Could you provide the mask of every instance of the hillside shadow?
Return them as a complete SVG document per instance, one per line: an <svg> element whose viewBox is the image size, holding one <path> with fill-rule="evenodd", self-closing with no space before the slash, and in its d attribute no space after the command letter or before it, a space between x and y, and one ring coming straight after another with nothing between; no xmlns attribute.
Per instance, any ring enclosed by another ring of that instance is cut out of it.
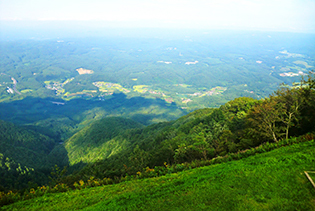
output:
<svg viewBox="0 0 315 211"><path fill-rule="evenodd" d="M142 97L136 97L128 98L122 92L117 94L113 94L111 98L102 100L96 99L91 100L82 98L73 99L68 101L52 98L27 97L21 100L4 103L0 103L0 119L11 122L17 125L22 126L48 136L55 140L55 147L48 156L52 163L59 165L69 165L68 153L63 144L64 141L74 133L95 120L112 116L117 116L129 118L138 122L144 125L148 125L160 121L167 121L176 119L186 114L186 112L177 107L175 103L170 104L161 99L149 99ZM86 164L83 163L77 166L83 166Z"/></svg>
<svg viewBox="0 0 315 211"><path fill-rule="evenodd" d="M56 121L62 119L68 124L71 124L71 120L75 124L88 120L92 120L99 116L103 117L110 116L119 116L131 118L145 125L152 124L151 120L156 119L173 120L187 113L176 106L175 103L170 104L161 99L149 99L142 97L135 97L129 98L123 93L118 94L113 94L111 99L100 100L94 99L90 100L81 98L74 99L67 101L51 98L43 98L27 97L23 99L6 103L0 103L0 119L21 125L30 124L49 119L53 119Z"/></svg>

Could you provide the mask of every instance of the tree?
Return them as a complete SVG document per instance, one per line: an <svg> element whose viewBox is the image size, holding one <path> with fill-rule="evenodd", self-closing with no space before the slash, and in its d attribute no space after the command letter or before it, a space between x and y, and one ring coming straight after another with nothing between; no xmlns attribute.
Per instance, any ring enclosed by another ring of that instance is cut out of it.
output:
<svg viewBox="0 0 315 211"><path fill-rule="evenodd" d="M303 100L304 98L304 104L302 109L301 107L300 117L300 121L299 134L303 134L313 130L315 130L315 123L314 125L315 119L315 72L310 72L307 77L306 79L303 77L300 84L301 88L301 93Z"/></svg>
<svg viewBox="0 0 315 211"><path fill-rule="evenodd" d="M285 128L286 139L290 138L289 137L289 131L290 127L298 123L299 122L299 118L300 110L303 105L303 101L304 101L301 95L301 88L299 87L295 88L297 89L292 89L287 87L281 87L283 88L279 89L275 92L276 96L271 96L271 99L280 104L284 106L284 110L281 117L281 121L285 124Z"/></svg>
<svg viewBox="0 0 315 211"><path fill-rule="evenodd" d="M208 154L210 149L210 145L206 140L206 138L203 132L201 132L193 138L194 141L192 149L196 151L201 154L204 160L207 160L208 158Z"/></svg>
<svg viewBox="0 0 315 211"><path fill-rule="evenodd" d="M273 139L275 141L273 142L278 142L278 137L280 137L283 130L283 127L278 123L282 121L281 117L285 112L284 104L271 99L265 99L265 100L253 107L251 111L250 111L247 119L252 131L260 136Z"/></svg>
<svg viewBox="0 0 315 211"><path fill-rule="evenodd" d="M131 164L131 168L132 166L136 171L140 171L144 168L146 167L149 162L150 157L149 153L140 148L137 144L136 146L133 150L133 153L130 155L129 160Z"/></svg>
<svg viewBox="0 0 315 211"><path fill-rule="evenodd" d="M284 105L285 111L280 119L285 126L286 139L290 138L289 137L289 129L295 125L295 135L303 134L310 131L314 129L315 113L315 80L313 74L315 74L311 71L306 80L303 77L300 83L293 83L293 87L290 87L282 85L282 87L276 91L274 95L269 97L279 103Z"/></svg>
<svg viewBox="0 0 315 211"><path fill-rule="evenodd" d="M65 167L61 170L56 164L53 168L52 166L51 178L50 176L48 177L53 185L58 183L65 177L67 170L67 166L63 166Z"/></svg>
<svg viewBox="0 0 315 211"><path fill-rule="evenodd" d="M179 147L175 150L174 159L175 162L178 163L183 162L181 161L185 160L186 155L188 148L185 143L183 143L177 146Z"/></svg>

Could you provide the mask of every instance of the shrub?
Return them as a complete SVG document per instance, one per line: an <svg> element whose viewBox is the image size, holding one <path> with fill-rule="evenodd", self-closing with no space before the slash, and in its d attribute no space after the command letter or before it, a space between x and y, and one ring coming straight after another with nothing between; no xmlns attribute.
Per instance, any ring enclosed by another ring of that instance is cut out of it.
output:
<svg viewBox="0 0 315 211"><path fill-rule="evenodd" d="M11 191L7 192L9 193L1 192L0 193L0 206L2 206L13 203L17 201L21 198L19 193L15 193Z"/></svg>

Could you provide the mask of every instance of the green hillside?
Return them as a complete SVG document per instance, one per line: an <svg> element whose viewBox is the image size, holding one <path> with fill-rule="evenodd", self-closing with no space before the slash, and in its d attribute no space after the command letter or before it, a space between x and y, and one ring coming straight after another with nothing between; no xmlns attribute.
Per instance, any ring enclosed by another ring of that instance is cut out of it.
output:
<svg viewBox="0 0 315 211"><path fill-rule="evenodd" d="M128 146L124 139L115 138L128 129L139 128L144 127L139 123L132 120L116 117L111 117L109 118L105 118L101 120L93 122L92 124L86 127L74 135L68 140L66 142L64 146L68 154L69 163L72 165L79 162L83 162L87 163L106 158L121 151Z"/></svg>
<svg viewBox="0 0 315 211"><path fill-rule="evenodd" d="M252 156L244 159L185 171L160 177L141 180L133 180L117 184L71 191L64 193L47 193L40 197L24 201L20 201L1 208L4 210L75 210L79 209L86 210L243 210L315 210L315 190L305 176L303 172L307 170L315 170L315 140L284 147L265 153Z"/></svg>
<svg viewBox="0 0 315 211"><path fill-rule="evenodd" d="M194 131L189 132L190 129L194 129L194 125L204 122L205 119L214 118L210 115L215 111L221 111L217 109L200 109L180 118L178 120L167 122L163 122L144 127L130 120L119 118L108 118L98 121L83 129L66 141L64 145L70 165L86 163L88 165L83 168L79 174L86 179L90 176L100 178L105 177L119 177L123 174L134 174L146 167L163 166L164 162L172 163L179 162L179 160L174 161L175 152L180 142L184 143L186 139L193 141L196 134ZM132 127L124 129L123 124L132 123ZM200 159L200 153L196 151L193 158ZM181 131L189 127L185 138ZM52 154L58 152L57 147ZM125 165L129 168L124 169L123 165ZM78 169L79 165L72 168ZM213 153L213 156L217 155Z"/></svg>
<svg viewBox="0 0 315 211"><path fill-rule="evenodd" d="M46 136L27 129L22 128L10 123L0 120L0 153L2 153L7 157L14 160L22 165L25 165L31 167L41 167L47 165L48 160L46 158L47 156L53 148L55 144L54 140Z"/></svg>
<svg viewBox="0 0 315 211"><path fill-rule="evenodd" d="M55 164L60 164L49 158L49 154L55 145L55 141L52 139L46 136L28 129L17 126L11 123L0 120L0 190L5 189L20 189L28 187L28 184L33 183L42 184L47 182L46 169L50 168Z"/></svg>

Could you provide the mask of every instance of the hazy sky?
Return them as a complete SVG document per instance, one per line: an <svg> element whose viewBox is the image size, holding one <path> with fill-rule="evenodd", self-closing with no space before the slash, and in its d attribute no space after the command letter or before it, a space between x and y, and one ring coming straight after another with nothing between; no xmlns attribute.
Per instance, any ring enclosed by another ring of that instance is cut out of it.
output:
<svg viewBox="0 0 315 211"><path fill-rule="evenodd" d="M269 30L315 32L315 0L0 0L0 20L37 20L41 21L50 20L96 20L100 21L124 23L125 26L134 27L197 28L205 29L218 28L251 29L264 29Z"/></svg>

